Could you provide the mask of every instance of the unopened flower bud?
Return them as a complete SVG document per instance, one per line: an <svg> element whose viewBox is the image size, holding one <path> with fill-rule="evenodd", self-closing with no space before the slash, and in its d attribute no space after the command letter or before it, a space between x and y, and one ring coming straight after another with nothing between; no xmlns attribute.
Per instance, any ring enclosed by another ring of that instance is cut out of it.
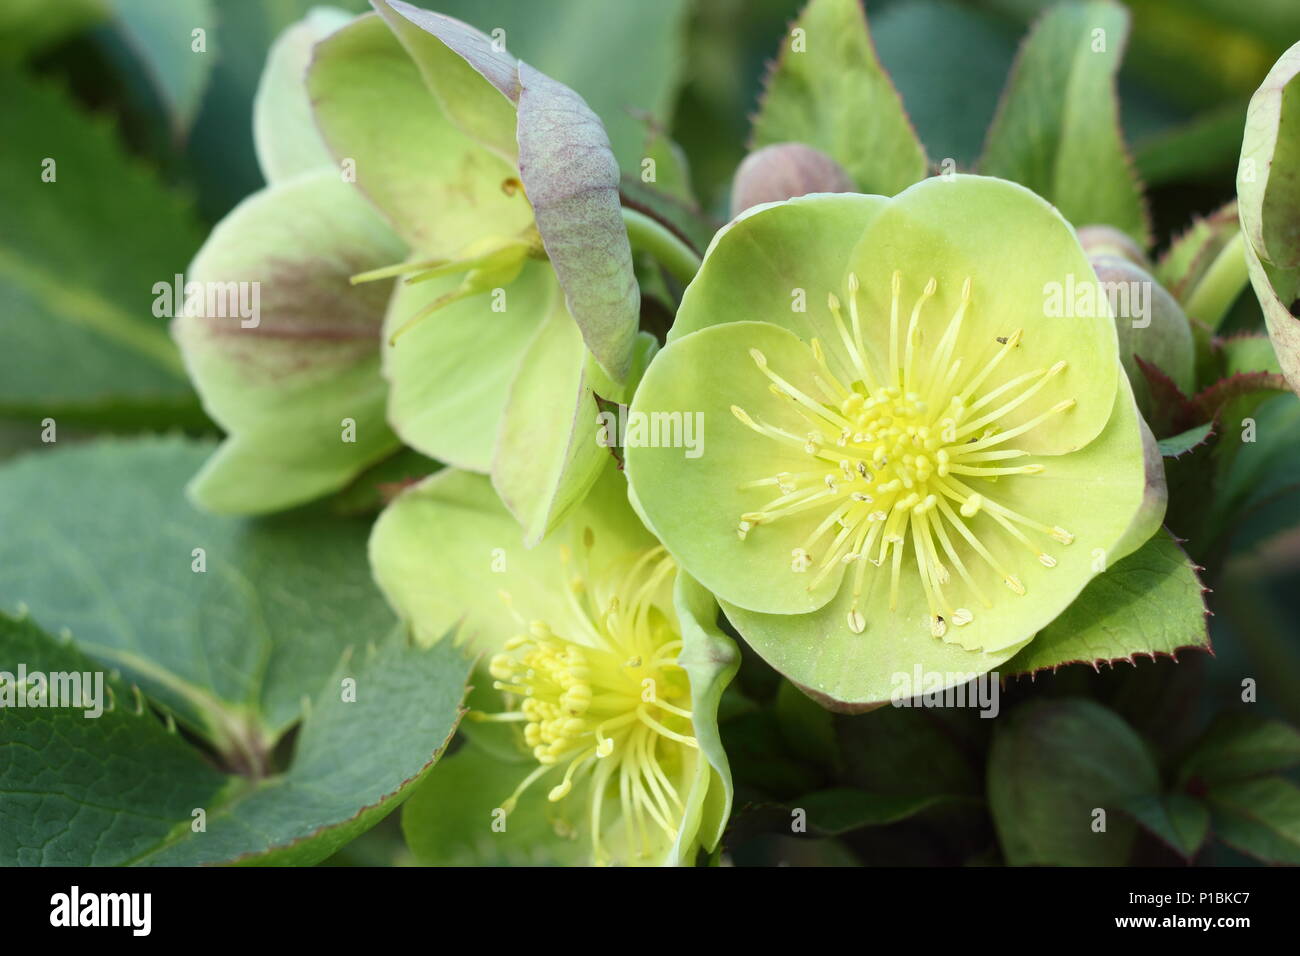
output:
<svg viewBox="0 0 1300 956"><path fill-rule="evenodd" d="M812 193L835 193L855 191L855 185L840 165L821 151L803 144L790 142L767 146L752 153L741 163L734 177L731 198L731 214L733 218L748 208L764 203L784 200Z"/></svg>
<svg viewBox="0 0 1300 956"><path fill-rule="evenodd" d="M1087 225L1077 228L1077 236L1081 246L1090 257L1115 256L1125 259L1145 270L1149 270L1152 266L1140 246L1127 234L1111 226L1105 225Z"/></svg>
<svg viewBox="0 0 1300 956"><path fill-rule="evenodd" d="M1146 378L1137 364L1135 355L1161 370L1183 393L1189 393L1194 385L1194 344L1190 325L1178 303L1150 274L1127 259L1116 255L1099 255L1090 259L1101 286L1101 292L1110 301L1117 329L1121 361L1132 386L1139 409L1147 417L1151 410L1150 390Z"/></svg>

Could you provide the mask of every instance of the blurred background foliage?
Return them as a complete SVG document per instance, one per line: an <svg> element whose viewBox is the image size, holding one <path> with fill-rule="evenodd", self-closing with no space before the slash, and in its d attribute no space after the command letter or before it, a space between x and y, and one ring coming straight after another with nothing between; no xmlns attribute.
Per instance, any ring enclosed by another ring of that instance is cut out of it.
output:
<svg viewBox="0 0 1300 956"><path fill-rule="evenodd" d="M61 442L112 431L214 433L187 382L162 320L151 314L153 284L181 273L213 224L262 184L251 139L251 102L268 47L278 33L316 4L304 0L6 0L0 10L0 270L0 459L40 448L40 421L57 416ZM974 711L885 710L857 717L832 716L805 699L751 654L726 705L724 732L740 792L727 850L736 863L996 864L1014 855L988 808L991 761L1002 779L1031 778L1052 761L1035 754L1037 730L1049 726L1078 748L1078 763L1122 763L1125 748L1144 747L1174 795L1196 791L1183 772L1212 723L1250 714L1300 724L1300 413L1289 394L1260 409L1259 444L1247 448L1234 480L1243 508L1226 544L1193 556L1207 566L1214 652L1094 669L1080 665L1006 687L999 721L980 720ZM732 172L743 157L764 75L799 7L797 0L429 0L425 4L489 30L503 26L511 51L580 91L604 118L623 170L635 177L643 154L659 154L666 133L685 153L691 191L704 215L722 221ZM1157 252L1192 222L1231 200L1246 102L1278 55L1300 36L1300 2L1287 0L1126 0L1134 22L1120 85L1122 127L1150 201ZM968 169L978 155L1021 37L1050 0L871 0L866 5L874 42L935 165L947 158ZM1214 840L1195 857L1199 863L1240 863L1255 857L1300 861L1300 831L1253 832L1226 800L1213 808L1214 830L1238 848ZM1175 803L1132 810L1144 829L1095 862L1177 863L1159 820L1196 830L1200 819ZM359 864L410 862L394 815L332 861ZM790 836L790 808L813 801L843 826ZM1259 308L1247 290L1225 329L1259 329ZM45 156L58 159L59 202L50 201L38 177ZM1259 703L1242 705L1242 679L1258 680ZM194 28L203 28L204 55L191 55ZM360 12L360 0L333 4Z"/></svg>

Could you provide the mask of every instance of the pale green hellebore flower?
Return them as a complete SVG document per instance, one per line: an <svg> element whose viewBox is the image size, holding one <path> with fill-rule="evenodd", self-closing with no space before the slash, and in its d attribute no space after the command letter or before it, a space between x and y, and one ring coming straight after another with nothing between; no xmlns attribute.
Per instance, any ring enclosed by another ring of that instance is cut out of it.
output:
<svg viewBox="0 0 1300 956"><path fill-rule="evenodd" d="M618 199L618 169L602 125L578 94L517 60L483 34L459 21L398 2L374 1L379 17L365 16L317 47L307 81L318 125L339 163L355 163L357 185L412 248L407 260L359 279L402 275L385 320L382 369L391 386L387 419L406 444L449 465L492 474L493 486L522 525L530 545L556 526L590 486L607 455L591 438L596 394L620 402L636 369L643 366L653 342L637 335L639 297Z"/></svg>
<svg viewBox="0 0 1300 956"><path fill-rule="evenodd" d="M638 296L617 193L618 171L600 122L577 94L497 49L479 32L451 18L376 0L377 11L342 25L320 12L289 31L272 53L258 102L258 153L273 187L246 202L218 227L196 261L191 279L262 281L265 332L201 321L178 323L177 334L206 405L232 436L195 484L195 498L216 510L265 511L301 502L337 487L401 442L445 463L489 473L532 544L560 522L592 483L607 453L590 439L595 393L618 402L647 359L653 342L637 333ZM364 334L352 334L357 302L366 303ZM355 444L339 440L344 417L355 422Z"/></svg>
<svg viewBox="0 0 1300 956"><path fill-rule="evenodd" d="M732 783L717 729L717 707L739 661L736 645L716 628L717 606L710 594L678 570L628 506L625 481L610 459L590 494L565 524L533 550L518 547L518 528L483 477L449 469L402 493L382 514L372 534L370 553L376 581L418 640L433 641L459 625L459 638L488 661L488 674L479 673L465 748L443 762L483 764L454 795L482 812L469 815L488 830L494 809L534 813L543 807L553 825L538 847L550 861L626 864L691 864L698 850L716 848L729 814ZM538 839L534 828L507 826L492 840Z"/></svg>
<svg viewBox="0 0 1300 956"><path fill-rule="evenodd" d="M703 413L704 441L698 457L650 440L626 449L628 478L642 516L686 571L714 593L735 627L776 669L829 706L858 710L889 699L897 676L920 668L955 683L1003 663L1070 604L1092 577L1136 548L1158 528L1166 491L1160 459L1120 367L1115 328L1103 297L1092 315L1049 315L1052 290L1096 279L1072 229L1051 206L1022 186L1000 180L960 175L926 180L891 198L859 195L814 195L754 208L718 233L683 301L667 345L652 362L633 400L632 416Z"/></svg>

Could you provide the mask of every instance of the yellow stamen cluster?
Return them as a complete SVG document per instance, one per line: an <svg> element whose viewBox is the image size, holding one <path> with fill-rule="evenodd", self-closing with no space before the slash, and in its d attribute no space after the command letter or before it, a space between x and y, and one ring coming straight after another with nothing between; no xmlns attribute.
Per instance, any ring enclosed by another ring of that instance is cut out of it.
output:
<svg viewBox="0 0 1300 956"><path fill-rule="evenodd" d="M742 514L736 531L743 540L758 526L814 509L826 511L825 517L791 554L791 570L811 573L809 591L821 585L837 567L853 566L849 627L858 634L867 626L860 605L868 563L879 567L890 561L890 609L896 609L904 555L909 539L917 573L928 603L931 634L943 638L950 623L962 627L974 618L969 608L953 605L946 590L954 570L984 607L992 606L973 578L961 552L987 563L1014 594L1025 595L1023 580L1001 563L980 540L971 520L981 513L1049 569L1057 560L1022 531L1024 527L1068 546L1074 536L1013 511L966 481L986 485L1008 475L1040 475L1043 464L1003 464L1030 454L1005 444L1073 407L1074 399L1061 400L1013 427L1000 427L1001 420L1030 400L1067 367L1064 361L1015 377L994 388L981 391L991 375L1022 339L1021 329L997 339L998 350L981 368L963 368L963 358L954 356L972 297L972 280L965 279L959 303L942 336L927 356L920 355L919 323L925 305L937 292L937 280L930 278L902 330L900 272L892 276L888 359L882 375L863 342L856 274L848 274L849 316L846 323L839 298L832 293L827 301L852 375L846 383L832 372L819 339L809 343L817 371L813 378L816 394L810 395L771 369L767 357L755 348L750 354L774 395L790 403L810 428L802 434L758 421L737 405L731 411L747 427L809 455L811 468L750 481L741 488L775 487L778 494L762 508Z"/></svg>
<svg viewBox="0 0 1300 956"><path fill-rule="evenodd" d="M603 821L607 799L618 799L618 821L633 855L650 856L657 834L674 841L685 804L673 779L683 767L683 748L698 749L692 730L689 683L676 659L683 645L672 618L663 605L676 567L660 546L645 552L624 574L592 582L582 574L572 574L567 595L579 632L561 637L544 622L533 621L490 660L490 673L515 709L496 715L475 714L476 719L523 722L524 738L538 764L503 805L508 814L532 783L563 765L563 778L549 790L549 801L562 802L578 785L585 785L594 852L599 863L608 859ZM589 531L584 542L589 553L593 540Z"/></svg>

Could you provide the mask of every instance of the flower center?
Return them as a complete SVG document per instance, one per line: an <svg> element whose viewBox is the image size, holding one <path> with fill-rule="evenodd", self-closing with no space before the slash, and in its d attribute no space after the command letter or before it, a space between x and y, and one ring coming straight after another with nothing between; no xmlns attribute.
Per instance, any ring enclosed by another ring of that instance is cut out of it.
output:
<svg viewBox="0 0 1300 956"><path fill-rule="evenodd" d="M746 482L744 489L775 487L778 494L760 509L742 514L737 531L742 541L758 526L813 509L825 509L826 516L790 555L793 572L812 572L809 591L822 584L837 566L852 565L852 601L846 618L853 633L862 633L867 623L859 607L868 564L880 567L890 561L890 609L896 610L905 550L910 539L913 562L928 604L931 634L943 638L950 622L960 627L974 619L971 611L951 599L952 569L982 606L992 607L961 555L987 563L1015 595L1025 595L1024 582L1002 564L976 533L975 515L987 515L983 533L1007 535L1049 569L1058 563L1039 543L1044 537L1068 546L1074 537L1063 528L1046 526L1003 505L988 493L988 486L1005 476L1042 474L1042 463L1008 464L1031 454L1007 444L1075 405L1073 398L1060 401L1020 424L1005 428L999 423L1039 393L1067 364L1063 361L1015 377L991 390L983 388L993 372L1022 339L1021 329L998 339L999 349L982 368L967 369L955 354L971 299L971 278L963 283L960 302L935 347L922 355L918 325L925 305L938 288L931 277L902 327L900 272L892 276L888 365L879 371L863 344L856 274L848 274L849 319L846 323L839 299L832 293L827 301L853 375L845 383L830 370L822 344L815 337L809 344L818 372L813 378L817 395L810 396L771 369L766 356L755 348L749 353L775 393L804 418L809 430L802 435L756 420L737 405L731 411L743 424L785 445L799 447L808 455L810 468Z"/></svg>
<svg viewBox="0 0 1300 956"><path fill-rule="evenodd" d="M602 594L581 575L572 575L567 599L577 614L579 633L561 637L542 621L533 621L490 660L490 673L512 709L497 715L474 714L475 719L522 721L524 738L538 764L502 806L508 814L533 782L563 766L563 778L548 791L550 802L563 801L580 783L590 786L585 798L589 809L594 852L599 863L607 858L602 839L602 816L607 799L617 795L626 836L637 854L649 857L656 831L675 841L684 803L672 779L682 767L682 749L699 747L692 731L689 682L677 659L683 644L670 620L656 603L676 568L661 546L647 551ZM589 530L585 538L588 550L593 539Z"/></svg>

